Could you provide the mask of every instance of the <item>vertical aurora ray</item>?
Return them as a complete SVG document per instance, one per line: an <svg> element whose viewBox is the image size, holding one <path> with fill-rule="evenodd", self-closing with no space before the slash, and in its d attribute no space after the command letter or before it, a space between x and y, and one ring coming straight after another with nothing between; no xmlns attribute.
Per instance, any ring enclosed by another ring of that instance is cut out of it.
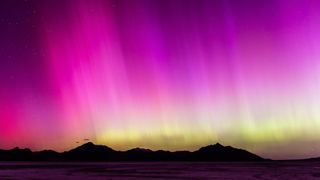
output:
<svg viewBox="0 0 320 180"><path fill-rule="evenodd" d="M1 84L5 88L0 89L0 137L8 137L0 142L0 148L18 145L31 147L35 149L52 148L62 150L75 146L75 142L88 138L98 143L105 144L117 149L125 149L138 146L156 149L166 149L173 150L188 149L193 150L198 147L218 141L235 146L245 148L264 156L275 158L296 158L320 155L319 131L320 125L320 72L320 5L319 1L285 0L258 1L248 0L241 1L231 0L117 0L62 0L60 1L31 1L38 13L31 18L37 22L37 32L32 47L41 48L44 55L34 60L27 55L25 69L15 66L8 69L2 60ZM5 78L12 72L18 74L18 79L12 82ZM9 142L7 138L14 140Z"/></svg>

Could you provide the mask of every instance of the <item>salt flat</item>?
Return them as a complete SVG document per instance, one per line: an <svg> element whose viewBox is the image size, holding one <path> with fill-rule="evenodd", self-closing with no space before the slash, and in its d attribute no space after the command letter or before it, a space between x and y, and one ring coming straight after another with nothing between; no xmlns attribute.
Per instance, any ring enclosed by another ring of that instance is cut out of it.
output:
<svg viewBox="0 0 320 180"><path fill-rule="evenodd" d="M99 163L77 162L5 162L0 162L0 179L320 179L320 162L294 161L273 161L271 162L186 162L115 162Z"/></svg>

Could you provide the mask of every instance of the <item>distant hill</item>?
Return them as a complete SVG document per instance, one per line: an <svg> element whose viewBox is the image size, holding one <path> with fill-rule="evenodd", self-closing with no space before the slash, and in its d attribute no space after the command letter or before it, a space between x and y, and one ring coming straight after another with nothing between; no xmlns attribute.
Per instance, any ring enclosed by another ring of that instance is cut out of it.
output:
<svg viewBox="0 0 320 180"><path fill-rule="evenodd" d="M119 152L114 150L113 149L103 145L96 145L91 142L87 142L89 143L84 144L69 151L65 152L63 152L61 158L62 160L77 161L99 161L114 160L118 160L116 159L119 155Z"/></svg>
<svg viewBox="0 0 320 180"><path fill-rule="evenodd" d="M17 147L13 148L15 149L7 150L0 150L0 160L3 161L11 161L28 160L33 160L33 152L29 149L21 149Z"/></svg>
<svg viewBox="0 0 320 180"><path fill-rule="evenodd" d="M204 147L203 147L196 151L192 153L192 159L196 160L207 161L249 161L247 160L254 161L260 161L262 158L257 155L256 155L245 150L234 148L230 146L222 146L221 144L217 143L217 144Z"/></svg>
<svg viewBox="0 0 320 180"><path fill-rule="evenodd" d="M267 161L267 160L245 150L234 148L230 146L224 146L218 143L214 145L210 145L193 152L185 151L179 151L173 152L161 150L155 151L149 150L151 149L136 148L126 151L116 151L109 147L102 145L95 145L91 141L80 146L65 152L60 153L50 150L48 150L33 152L29 149L22 149L16 148L9 150L0 150L0 161Z"/></svg>

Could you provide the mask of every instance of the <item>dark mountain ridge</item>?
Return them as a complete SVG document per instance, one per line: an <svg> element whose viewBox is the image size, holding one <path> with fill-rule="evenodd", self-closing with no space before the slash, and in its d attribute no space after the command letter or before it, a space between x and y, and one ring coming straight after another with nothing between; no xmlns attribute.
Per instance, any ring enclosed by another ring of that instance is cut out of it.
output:
<svg viewBox="0 0 320 180"><path fill-rule="evenodd" d="M214 145L210 145L205 147L202 147L198 150L192 152L188 151L178 151L174 152L161 150L153 151L149 149L140 148L136 148L125 151L117 151L107 146L101 145L96 145L91 142L89 142L70 150L60 153L50 150L48 150L33 152L29 149L22 149L16 148L9 150L0 150L0 161L267 161L267 160L245 150L234 148L230 146L224 146L218 143Z"/></svg>

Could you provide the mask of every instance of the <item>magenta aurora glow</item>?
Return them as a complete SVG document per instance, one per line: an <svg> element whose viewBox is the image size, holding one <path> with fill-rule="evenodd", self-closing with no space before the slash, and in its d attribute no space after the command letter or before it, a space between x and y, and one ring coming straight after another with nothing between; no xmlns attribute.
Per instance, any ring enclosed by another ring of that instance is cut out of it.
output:
<svg viewBox="0 0 320 180"><path fill-rule="evenodd" d="M34 150L51 149L62 151L75 146L86 139L121 150L137 147L156 149L179 150L185 149L194 150L202 146L217 142L246 149L265 157L279 159L320 156L320 1L312 0L132 0L27 0L0 1L0 83L0 148L29 147Z"/></svg>

